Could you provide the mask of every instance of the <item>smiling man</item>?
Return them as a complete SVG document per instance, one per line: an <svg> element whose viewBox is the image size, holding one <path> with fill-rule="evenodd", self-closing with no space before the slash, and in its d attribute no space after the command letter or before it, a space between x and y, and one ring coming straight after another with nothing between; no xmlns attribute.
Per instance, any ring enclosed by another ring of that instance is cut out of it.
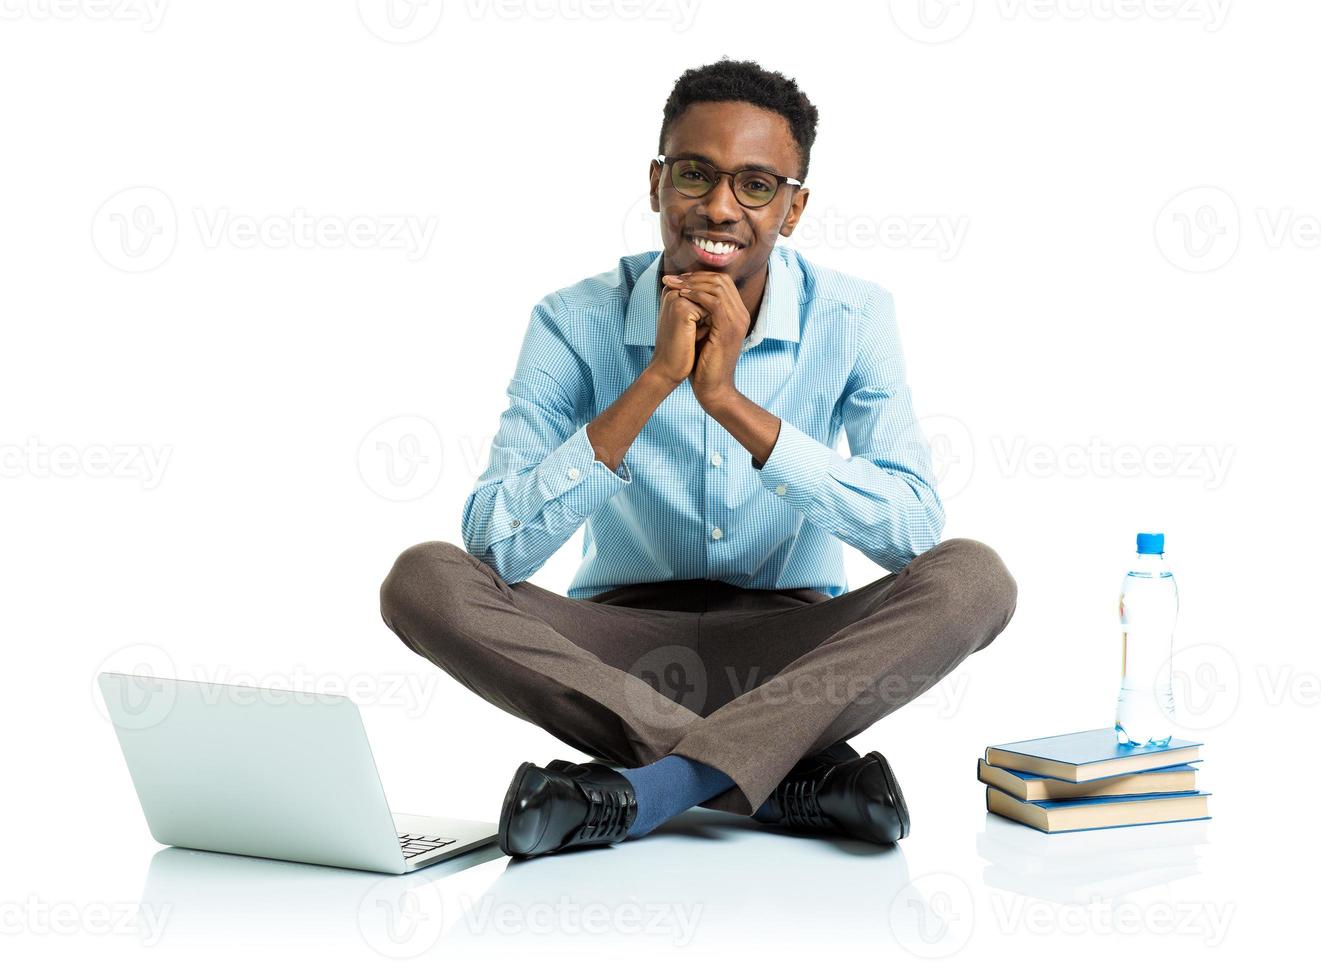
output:
<svg viewBox="0 0 1321 980"><path fill-rule="evenodd" d="M939 542L945 516L912 409L890 293L871 282L811 263L779 243L802 219L818 112L792 80L747 61L723 60L682 74L664 107L658 156L648 166L652 209L659 214L664 250L624 256L614 269L547 295L533 311L486 468L461 514L464 548L440 540L413 546L399 557L381 588L382 617L405 643L483 698L555 735L595 760L518 766L502 803L498 842L509 855L528 856L637 838L694 805L729 811L802 832L845 835L885 845L908 835L911 821L894 772L880 751L861 755L845 742L925 691L1004 630L1016 607L1017 585L993 549L966 537ZM582 526L583 559L565 597L526 581ZM890 573L850 591L842 565L845 542ZM851 455L834 449L843 430Z"/></svg>

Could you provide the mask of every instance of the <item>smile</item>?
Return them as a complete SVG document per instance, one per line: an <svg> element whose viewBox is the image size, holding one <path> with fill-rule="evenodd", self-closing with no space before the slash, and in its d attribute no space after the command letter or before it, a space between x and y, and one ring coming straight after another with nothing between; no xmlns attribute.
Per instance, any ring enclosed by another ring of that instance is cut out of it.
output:
<svg viewBox="0 0 1321 980"><path fill-rule="evenodd" d="M697 236L686 236L700 259L712 265L725 265L745 246L731 242L717 242Z"/></svg>

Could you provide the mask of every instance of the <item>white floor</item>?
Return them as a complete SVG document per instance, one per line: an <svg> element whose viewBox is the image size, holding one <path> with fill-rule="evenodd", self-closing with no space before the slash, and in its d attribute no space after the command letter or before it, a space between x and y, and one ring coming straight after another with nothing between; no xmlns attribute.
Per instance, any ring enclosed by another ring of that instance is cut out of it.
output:
<svg viewBox="0 0 1321 980"><path fill-rule="evenodd" d="M1297 843L1253 832L1251 808L1218 799L1213 820L1050 837L970 808L941 813L919 801L914 807L914 834L897 847L799 836L722 812L691 810L642 840L512 863L493 846L421 872L395 877L155 846L138 829L120 846L89 854L57 848L52 857L84 891L70 898L72 927L33 928L42 907L25 912L26 934L6 937L11 952L30 951L50 964L88 942L144 975L165 975L188 964L243 966L258 948L264 964L315 964L322 975L360 975L391 960L428 975L491 956L552 956L543 967L558 976L605 969L616 955L647 976L667 970L659 954L696 953L715 962L765 966L871 954L909 970L931 964L962 974L992 956L1020 963L1028 950L1036 963L1066 962L1112 970L1136 963L1171 971L1190 961L1249 967L1262 953L1262 942L1307 926L1311 914L1281 891L1259 888L1263 864L1279 869ZM92 924L99 895L119 895L104 931ZM909 796L924 800L923 779L909 778Z"/></svg>

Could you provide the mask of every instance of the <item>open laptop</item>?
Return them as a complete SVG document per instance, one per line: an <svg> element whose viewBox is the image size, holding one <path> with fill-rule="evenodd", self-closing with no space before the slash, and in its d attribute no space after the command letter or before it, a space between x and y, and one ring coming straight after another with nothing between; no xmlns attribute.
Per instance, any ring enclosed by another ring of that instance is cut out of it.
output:
<svg viewBox="0 0 1321 980"><path fill-rule="evenodd" d="M492 823L391 813L387 803L357 706L346 697L103 671L97 678L153 838L166 845L396 874L414 871L497 841L497 827Z"/></svg>

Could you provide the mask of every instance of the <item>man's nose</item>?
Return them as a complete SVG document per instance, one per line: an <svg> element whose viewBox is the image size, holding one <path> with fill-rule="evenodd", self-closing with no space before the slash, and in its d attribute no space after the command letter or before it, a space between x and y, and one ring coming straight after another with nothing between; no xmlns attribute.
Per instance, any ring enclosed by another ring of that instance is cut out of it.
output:
<svg viewBox="0 0 1321 980"><path fill-rule="evenodd" d="M741 208L733 192L732 178L727 175L720 175L716 184L699 205L699 213L710 225L717 226L737 222L741 216Z"/></svg>

